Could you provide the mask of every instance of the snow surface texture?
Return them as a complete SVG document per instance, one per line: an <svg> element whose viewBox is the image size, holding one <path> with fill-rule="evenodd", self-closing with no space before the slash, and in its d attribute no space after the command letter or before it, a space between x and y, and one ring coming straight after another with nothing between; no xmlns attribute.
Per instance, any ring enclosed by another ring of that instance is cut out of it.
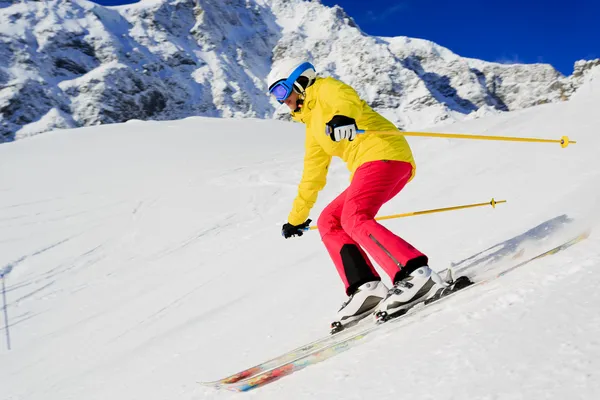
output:
<svg viewBox="0 0 600 400"><path fill-rule="evenodd" d="M288 213L302 169L303 126L287 122L252 119L238 120L195 117L172 122L140 122L59 131L0 145L0 270L6 281L12 351L0 343L0 384L2 399L18 400L113 399L235 399L241 395L202 387L195 382L217 379L324 335L344 296L343 287L316 231L287 241L280 236L280 227ZM579 142L563 150L558 144L541 144L409 138L418 164L418 174L402 193L383 207L381 215L499 199L509 200L503 205L385 221L386 225L429 254L432 268L441 270L453 263L471 263L473 277L512 263L511 256L550 248L586 227L594 227L590 238L574 247L441 304L425 317L411 316L402 328L247 395L248 399L600 399L600 273L600 230L598 206L600 194L599 126L600 73L588 75L583 86L570 101L461 122L443 129L478 134L558 138L565 134ZM325 204L347 186L349 174L339 160L332 164L328 182L312 214L314 221Z"/></svg>
<svg viewBox="0 0 600 400"><path fill-rule="evenodd" d="M299 57L313 61L321 75L333 75L354 86L368 103L402 128L422 127L568 99L591 66L600 64L600 60L577 63L572 76L565 78L548 64L506 65L459 57L447 49L425 40L404 37L386 38L366 35L340 7L325 7L317 1L291 0L154 0L118 7L105 7L83 0L71 0L7 2L0 0L0 142L28 136L48 130L120 122L132 119L169 120L192 116L227 117L286 118L276 112L277 103L266 95L265 79L274 58Z"/></svg>

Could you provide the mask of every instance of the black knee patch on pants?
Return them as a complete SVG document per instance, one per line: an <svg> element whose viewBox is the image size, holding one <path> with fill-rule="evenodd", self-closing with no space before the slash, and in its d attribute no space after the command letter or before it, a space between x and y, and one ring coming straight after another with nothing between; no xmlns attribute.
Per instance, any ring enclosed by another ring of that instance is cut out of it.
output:
<svg viewBox="0 0 600 400"><path fill-rule="evenodd" d="M372 281L377 281L381 280L380 277L376 276L373 272L357 246L353 244L345 244L340 251L340 253L345 274L348 284L347 295L350 295L354 293L358 287L365 283Z"/></svg>
<svg viewBox="0 0 600 400"><path fill-rule="evenodd" d="M400 269L396 274L394 278L394 283L404 279L410 275L413 272L419 268L428 265L428 256L419 256L408 261L405 266Z"/></svg>

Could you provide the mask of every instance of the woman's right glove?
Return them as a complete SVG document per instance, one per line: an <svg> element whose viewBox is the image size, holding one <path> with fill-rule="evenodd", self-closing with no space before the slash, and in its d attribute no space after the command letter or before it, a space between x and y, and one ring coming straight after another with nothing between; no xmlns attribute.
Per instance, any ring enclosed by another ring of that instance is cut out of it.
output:
<svg viewBox="0 0 600 400"><path fill-rule="evenodd" d="M306 222L299 225L292 225L289 223L283 224L281 233L283 237L288 238L295 236L302 236L304 231L308 230L309 226L312 221L311 219L307 219Z"/></svg>
<svg viewBox="0 0 600 400"><path fill-rule="evenodd" d="M347 139L350 141L354 140L357 134L358 129L355 120L346 116L340 115L335 115L326 125L326 132L330 137L332 141L339 142L342 140Z"/></svg>

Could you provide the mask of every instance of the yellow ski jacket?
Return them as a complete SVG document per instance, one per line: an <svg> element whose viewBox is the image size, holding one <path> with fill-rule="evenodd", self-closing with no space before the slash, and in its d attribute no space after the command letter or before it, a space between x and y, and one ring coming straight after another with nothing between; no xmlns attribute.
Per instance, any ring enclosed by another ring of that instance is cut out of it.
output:
<svg viewBox="0 0 600 400"><path fill-rule="evenodd" d="M329 165L333 156L339 157L346 162L352 176L358 167L367 162L381 160L405 161L413 165L413 178L416 168L411 150L404 136L368 134L358 134L353 141L345 140L334 142L326 132L326 124L336 115L342 115L355 119L358 129L374 131L398 130L392 123L376 112L360 97L353 88L333 78L327 78L317 78L313 85L307 88L303 106L298 112L292 112L293 119L306 125L304 168L296 199L288 218L289 224L296 225L304 223L317 199L318 192L324 188Z"/></svg>

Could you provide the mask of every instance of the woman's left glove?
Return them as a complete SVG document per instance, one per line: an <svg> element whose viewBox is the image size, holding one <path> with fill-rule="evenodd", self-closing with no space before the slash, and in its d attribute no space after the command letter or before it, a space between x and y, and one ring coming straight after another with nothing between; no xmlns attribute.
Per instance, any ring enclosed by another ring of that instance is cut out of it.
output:
<svg viewBox="0 0 600 400"><path fill-rule="evenodd" d="M347 117L343 115L335 115L326 125L326 132L330 137L332 141L339 142L344 139L351 141L356 137L358 128L357 129L356 121L352 118Z"/></svg>
<svg viewBox="0 0 600 400"><path fill-rule="evenodd" d="M297 225L292 225L289 223L284 224L282 227L282 234L286 239L297 235L298 236L302 236L304 231L308 230L309 226L312 221L311 219L307 219L303 224Z"/></svg>

